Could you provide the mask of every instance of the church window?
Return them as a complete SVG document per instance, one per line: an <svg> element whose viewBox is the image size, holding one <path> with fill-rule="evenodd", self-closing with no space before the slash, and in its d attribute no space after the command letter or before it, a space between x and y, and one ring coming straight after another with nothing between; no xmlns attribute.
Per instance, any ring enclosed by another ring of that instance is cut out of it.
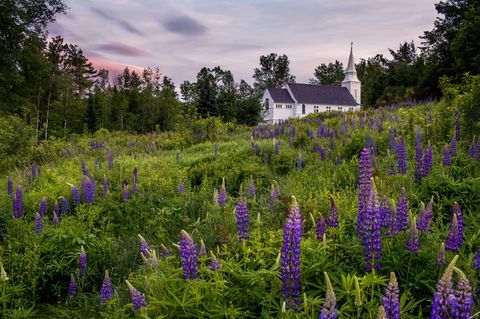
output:
<svg viewBox="0 0 480 319"><path fill-rule="evenodd" d="M276 108L280 108L281 109L282 108L282 104L276 104Z"/></svg>
<svg viewBox="0 0 480 319"><path fill-rule="evenodd" d="M338 110L341 111L342 111L342 107L338 107Z"/></svg>
<svg viewBox="0 0 480 319"><path fill-rule="evenodd" d="M269 98L266 98L265 101L265 105L264 103L265 109L267 109L269 108Z"/></svg>
<svg viewBox="0 0 480 319"><path fill-rule="evenodd" d="M302 104L302 114L305 114L306 112L306 108L305 104Z"/></svg>
<svg viewBox="0 0 480 319"><path fill-rule="evenodd" d="M327 112L331 111L331 106L326 106L326 111L329 111Z"/></svg>
<svg viewBox="0 0 480 319"><path fill-rule="evenodd" d="M292 109L292 105L290 104L286 104L285 107L286 108L288 109Z"/></svg>
<svg viewBox="0 0 480 319"><path fill-rule="evenodd" d="M319 111L319 106L315 105L314 108L314 113L318 113Z"/></svg>

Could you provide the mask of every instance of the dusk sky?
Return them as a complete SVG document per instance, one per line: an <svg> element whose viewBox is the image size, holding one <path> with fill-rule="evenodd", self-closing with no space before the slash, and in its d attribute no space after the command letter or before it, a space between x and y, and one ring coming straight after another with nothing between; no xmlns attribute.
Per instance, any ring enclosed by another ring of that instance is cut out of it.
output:
<svg viewBox="0 0 480 319"><path fill-rule="evenodd" d="M187 0L108 0L96 1L90 0L76 1L70 0L68 13L58 17L57 22L49 27L50 35L62 35L67 42L79 45L97 68L103 67L117 73L126 66L139 69L147 66L158 67L163 75L170 76L178 87L184 80L194 80L198 71L204 66L211 67L218 66L232 71L236 81L243 79L252 84L253 69L258 66L260 56L272 52L288 55L291 62L291 73L297 77L297 82L307 82L317 65L338 59L346 65L351 41L354 41L354 52L356 60L373 56L378 53L388 54L388 48L397 48L400 42L413 40L419 45L418 37L426 30L432 30L436 12L433 4L439 1L421 0L327 0L319 1L245 0Z"/></svg>

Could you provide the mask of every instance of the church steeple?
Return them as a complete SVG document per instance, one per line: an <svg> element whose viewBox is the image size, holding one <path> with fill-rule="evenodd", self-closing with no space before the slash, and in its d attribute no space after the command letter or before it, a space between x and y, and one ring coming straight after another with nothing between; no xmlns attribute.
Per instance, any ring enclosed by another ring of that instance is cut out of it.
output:
<svg viewBox="0 0 480 319"><path fill-rule="evenodd" d="M359 81L355 67L353 52L353 42L351 42L351 46L349 58L346 70L345 71L345 78L342 83L342 87L346 87L357 103L360 104L361 102L361 82Z"/></svg>

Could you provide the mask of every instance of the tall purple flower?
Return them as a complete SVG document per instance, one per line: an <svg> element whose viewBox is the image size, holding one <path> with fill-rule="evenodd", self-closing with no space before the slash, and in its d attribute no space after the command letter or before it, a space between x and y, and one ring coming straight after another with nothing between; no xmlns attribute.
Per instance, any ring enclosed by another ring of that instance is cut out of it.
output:
<svg viewBox="0 0 480 319"><path fill-rule="evenodd" d="M102 194L104 198L108 193L109 189L109 182L105 174L104 176L102 190Z"/></svg>
<svg viewBox="0 0 480 319"><path fill-rule="evenodd" d="M130 193L127 185L125 184L124 183L122 195L123 201L128 201L130 198Z"/></svg>
<svg viewBox="0 0 480 319"><path fill-rule="evenodd" d="M179 245L180 247L180 252L182 259L184 276L183 277L185 280L190 279L194 279L198 277L198 257L196 245L193 240L190 236L186 231L182 230L181 233L181 237Z"/></svg>
<svg viewBox="0 0 480 319"><path fill-rule="evenodd" d="M35 162L32 162L31 169L31 178L34 179L37 177L37 168Z"/></svg>
<svg viewBox="0 0 480 319"><path fill-rule="evenodd" d="M41 233L43 228L42 221L42 216L38 213L36 213L34 217L35 221L35 232L36 234L40 234Z"/></svg>
<svg viewBox="0 0 480 319"><path fill-rule="evenodd" d="M453 251L458 251L460 244L459 239L461 235L460 235L458 223L457 216L458 215L454 214L453 215L452 221L450 225L450 229L446 242L446 250Z"/></svg>
<svg viewBox="0 0 480 319"><path fill-rule="evenodd" d="M417 217L413 217L413 219L410 225L410 231L409 238L407 244L407 249L415 254L418 253L419 247L419 235L417 227L416 218Z"/></svg>
<svg viewBox="0 0 480 319"><path fill-rule="evenodd" d="M142 293L131 285L131 283L127 280L126 279L127 287L128 285L130 295L134 310L138 310L142 307L146 307L147 303L144 294Z"/></svg>
<svg viewBox="0 0 480 319"><path fill-rule="evenodd" d="M53 212L57 214L58 216L60 212L60 210L59 205L57 199L54 203Z"/></svg>
<svg viewBox="0 0 480 319"><path fill-rule="evenodd" d="M455 309L452 309L451 314L453 318L466 319L470 318L473 310L474 302L472 295L472 288L468 279L464 273L459 269L455 267L454 270L457 274L458 278L455 292L456 302L454 305Z"/></svg>
<svg viewBox="0 0 480 319"><path fill-rule="evenodd" d="M94 203L95 193L95 185L94 181L87 176L84 176L82 180L82 190L84 195L85 203L89 204L93 204Z"/></svg>
<svg viewBox="0 0 480 319"><path fill-rule="evenodd" d="M111 151L109 151L108 154L108 168L111 169L113 168L113 155Z"/></svg>
<svg viewBox="0 0 480 319"><path fill-rule="evenodd" d="M11 178L12 177L9 177L7 183L7 193L9 197L12 197L13 191L13 182Z"/></svg>
<svg viewBox="0 0 480 319"><path fill-rule="evenodd" d="M455 202L452 207L452 214L456 215L458 224L459 236L458 240L461 246L463 243L463 229L464 225L463 218L463 214L457 202Z"/></svg>
<svg viewBox="0 0 480 319"><path fill-rule="evenodd" d="M380 207L381 221L381 226L384 227L389 227L391 224L391 218L392 214L390 206L388 196L384 195L380 203Z"/></svg>
<svg viewBox="0 0 480 319"><path fill-rule="evenodd" d="M423 159L423 173L424 177L429 176L430 171L433 165L433 150L431 145L429 141L426 147Z"/></svg>
<svg viewBox="0 0 480 319"><path fill-rule="evenodd" d="M391 151L395 151L395 131L394 129L390 129L389 132L389 139L390 145L389 143L390 149Z"/></svg>
<svg viewBox="0 0 480 319"><path fill-rule="evenodd" d="M443 165L446 166L450 166L451 164L451 154L449 148L447 144L445 144L443 151Z"/></svg>
<svg viewBox="0 0 480 319"><path fill-rule="evenodd" d="M292 203L285 223L283 241L281 252L281 267L282 295L286 302L286 307L289 308L295 307L300 303L300 299L299 299L301 291L300 280L300 252L302 229L302 223L303 221L299 206L295 198L292 195Z"/></svg>
<svg viewBox="0 0 480 319"><path fill-rule="evenodd" d="M422 177L424 176L424 172L423 157L421 144L417 144L416 148L415 161L415 180L417 183L421 183Z"/></svg>
<svg viewBox="0 0 480 319"><path fill-rule="evenodd" d="M338 316L338 311L336 308L336 297L330 280L327 273L325 271L324 273L326 284L326 296L324 304L319 317L321 319L336 319Z"/></svg>
<svg viewBox="0 0 480 319"><path fill-rule="evenodd" d="M420 210L419 219L417 223L417 229L429 232L430 228L430 224L433 214L433 195L432 197L426 208L424 208L424 204L422 202L421 205Z"/></svg>
<svg viewBox="0 0 480 319"><path fill-rule="evenodd" d="M52 222L54 225L58 225L60 221L59 220L58 214L54 211L53 214Z"/></svg>
<svg viewBox="0 0 480 319"><path fill-rule="evenodd" d="M69 204L68 199L64 197L62 197L61 206L61 213L62 215L67 213L68 212L68 208Z"/></svg>
<svg viewBox="0 0 480 319"><path fill-rule="evenodd" d="M225 184L225 180L223 177L222 182L222 184L220 190L218 194L218 197L217 202L219 206L223 208L226 205L227 201L227 197Z"/></svg>
<svg viewBox="0 0 480 319"><path fill-rule="evenodd" d="M450 150L451 156L454 156L454 158L457 154L457 140L454 135L453 137L450 144Z"/></svg>
<svg viewBox="0 0 480 319"><path fill-rule="evenodd" d="M87 272L87 256L83 246L81 246L79 258L80 270L80 275L81 277L85 277Z"/></svg>
<svg viewBox="0 0 480 319"><path fill-rule="evenodd" d="M71 298L75 297L77 294L78 288L74 277L72 273L70 279L69 283L68 292L68 296Z"/></svg>
<svg viewBox="0 0 480 319"><path fill-rule="evenodd" d="M161 251L161 256L166 257L171 255L171 251L166 247L162 244L160 245Z"/></svg>
<svg viewBox="0 0 480 319"><path fill-rule="evenodd" d="M407 228L408 212L408 202L405 188L403 187L402 187L397 204L396 213L396 217L395 222L398 230L406 230Z"/></svg>
<svg viewBox="0 0 480 319"><path fill-rule="evenodd" d="M384 317L387 319L400 319L400 308L399 293L399 289L397 279L394 272L390 272L390 279L388 285L385 290L385 297L382 298L382 305L385 311L386 316Z"/></svg>
<svg viewBox="0 0 480 319"><path fill-rule="evenodd" d="M137 235L139 240L140 246L140 253L145 257L147 257L148 253L149 250L151 249L147 241L139 234Z"/></svg>
<svg viewBox="0 0 480 319"><path fill-rule="evenodd" d="M137 175L135 174L133 174L132 181L132 193L135 194L136 194L138 190L137 179Z"/></svg>
<svg viewBox="0 0 480 319"><path fill-rule="evenodd" d="M357 235L361 237L364 231L363 226L366 215L366 210L368 203L370 195L371 187L371 173L370 152L368 148L364 148L360 156L359 163L359 193L358 204L357 227Z"/></svg>
<svg viewBox="0 0 480 319"><path fill-rule="evenodd" d="M184 191L184 185L182 180L180 180L178 186L178 190L181 195Z"/></svg>
<svg viewBox="0 0 480 319"><path fill-rule="evenodd" d="M221 264L220 263L216 257L213 253L214 252L210 251L211 255L210 271L214 271L218 269L221 268Z"/></svg>
<svg viewBox="0 0 480 319"><path fill-rule="evenodd" d="M108 271L106 269L102 285L100 291L100 301L102 304L107 302L111 300L113 296L113 288L109 275Z"/></svg>
<svg viewBox="0 0 480 319"><path fill-rule="evenodd" d="M85 159L82 159L82 164L81 162L82 168L82 172L84 176L88 176L90 175L88 169L87 170Z"/></svg>
<svg viewBox="0 0 480 319"><path fill-rule="evenodd" d="M278 184L275 182L273 182L271 188L269 202L270 206L270 210L274 212L277 210L276 203L276 201L280 194L280 192Z"/></svg>
<svg viewBox="0 0 480 319"><path fill-rule="evenodd" d="M255 197L255 186L254 181L252 176L250 176L247 188L247 196L248 198L252 198Z"/></svg>
<svg viewBox="0 0 480 319"><path fill-rule="evenodd" d="M434 293L430 316L431 319L445 319L449 318L449 313L452 306L456 304L456 298L454 294L455 292L453 288L452 281L453 270L458 259L458 255L453 258L451 262L444 272L442 276L436 285L437 291Z"/></svg>
<svg viewBox="0 0 480 319"><path fill-rule="evenodd" d="M279 155L280 140L279 142L278 140L275 144L274 150L275 154L275 155Z"/></svg>
<svg viewBox="0 0 480 319"><path fill-rule="evenodd" d="M323 240L323 238L326 233L326 224L323 216L320 213L320 216L316 224L316 239L319 240Z"/></svg>
<svg viewBox="0 0 480 319"><path fill-rule="evenodd" d="M21 186L17 187L15 197L13 201L13 217L17 219L22 217L24 213L25 208L24 207L23 195L23 191L21 187L19 187Z"/></svg>
<svg viewBox="0 0 480 319"><path fill-rule="evenodd" d="M298 156L297 162L296 169L299 170L302 168L302 157L300 153Z"/></svg>
<svg viewBox="0 0 480 319"><path fill-rule="evenodd" d="M476 254L474 264L473 262L473 267L477 269L478 270L480 270L480 249L479 249Z"/></svg>
<svg viewBox="0 0 480 319"><path fill-rule="evenodd" d="M398 174L405 174L407 171L407 157L406 146L405 141L403 137L400 137L396 146L396 150L398 157L397 168L398 166Z"/></svg>
<svg viewBox="0 0 480 319"><path fill-rule="evenodd" d="M446 263L446 259L445 244L442 242L439 248L436 259L436 265L440 267L445 265Z"/></svg>
<svg viewBox="0 0 480 319"><path fill-rule="evenodd" d="M72 193L72 202L74 206L78 206L76 205L80 204L80 193L77 187L72 184L70 184Z"/></svg>
<svg viewBox="0 0 480 319"><path fill-rule="evenodd" d="M337 228L339 227L338 216L338 209L335 202L333 197L331 197L331 204L328 216L327 222L326 222L328 226L333 228Z"/></svg>
<svg viewBox="0 0 480 319"><path fill-rule="evenodd" d="M364 247L366 267L367 272L368 271L381 268L377 261L381 258L382 245L381 240L381 214L378 201L377 192L374 184L367 204L365 217L363 221L363 226L362 244Z"/></svg>
<svg viewBox="0 0 480 319"><path fill-rule="evenodd" d="M39 213L42 218L47 216L47 201L45 197L43 197L40 203Z"/></svg>
<svg viewBox="0 0 480 319"><path fill-rule="evenodd" d="M238 231L238 242L240 242L240 244L243 240L247 240L249 239L248 228L248 208L247 203L243 197L241 197L238 202L236 208L236 215Z"/></svg>

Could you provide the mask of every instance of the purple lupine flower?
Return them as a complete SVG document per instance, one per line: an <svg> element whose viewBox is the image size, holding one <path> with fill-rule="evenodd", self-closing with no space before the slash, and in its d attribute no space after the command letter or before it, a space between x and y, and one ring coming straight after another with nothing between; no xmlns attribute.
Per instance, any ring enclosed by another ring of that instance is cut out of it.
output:
<svg viewBox="0 0 480 319"><path fill-rule="evenodd" d="M82 180L82 190L84 195L85 203L89 204L93 204L94 203L95 193L95 186L94 181L87 176L84 176Z"/></svg>
<svg viewBox="0 0 480 319"><path fill-rule="evenodd" d="M62 197L61 212L62 215L67 213L68 212L68 208L69 204L68 199L64 197Z"/></svg>
<svg viewBox="0 0 480 319"><path fill-rule="evenodd" d="M43 227L42 220L42 216L38 213L36 213L34 217L35 221L35 232L36 234L40 234L42 231Z"/></svg>
<svg viewBox="0 0 480 319"><path fill-rule="evenodd" d="M299 170L302 168L302 157L300 153L298 156L297 162L296 169Z"/></svg>
<svg viewBox="0 0 480 319"><path fill-rule="evenodd" d="M184 185L182 180L180 180L178 186L178 191L181 195L184 191Z"/></svg>
<svg viewBox="0 0 480 319"><path fill-rule="evenodd" d="M80 204L80 193L77 187L72 184L70 184L72 192L72 202L74 206L78 206L76 205Z"/></svg>
<svg viewBox="0 0 480 319"><path fill-rule="evenodd" d="M407 249L415 254L418 253L419 247L419 235L417 227L416 217L413 217L413 219L410 225L410 231L409 238L407 244Z"/></svg>
<svg viewBox="0 0 480 319"><path fill-rule="evenodd" d="M146 298L145 300L145 295L131 285L131 283L127 280L126 279L127 287L128 285L130 295L134 310L138 310L142 307L146 307L147 305Z"/></svg>
<svg viewBox="0 0 480 319"><path fill-rule="evenodd" d="M247 240L249 239L248 228L248 208L247 203L243 197L241 197L238 202L236 208L236 215L238 231L238 242L240 242L240 244L243 240Z"/></svg>
<svg viewBox="0 0 480 319"><path fill-rule="evenodd" d="M462 319L466 319L470 318L473 310L474 301L472 295L472 288L468 279L464 273L459 269L455 267L454 270L458 276L455 294L456 298L455 309L451 313L452 317ZM452 315L455 314L455 316Z"/></svg>
<svg viewBox="0 0 480 319"><path fill-rule="evenodd" d="M162 244L161 243L160 247L162 250L162 252L160 254L164 257L170 256L172 253L170 251L170 249L169 249Z"/></svg>
<svg viewBox="0 0 480 319"><path fill-rule="evenodd" d="M474 264L473 262L473 267L479 270L480 270L480 249L479 249L476 254Z"/></svg>
<svg viewBox="0 0 480 319"><path fill-rule="evenodd" d="M390 149L391 151L395 151L395 130L390 128L389 133Z"/></svg>
<svg viewBox="0 0 480 319"><path fill-rule="evenodd" d="M35 162L32 162L31 169L31 178L34 179L37 177L37 170Z"/></svg>
<svg viewBox="0 0 480 319"><path fill-rule="evenodd" d="M151 249L147 241L139 234L137 235L139 240L140 246L140 253L145 257L147 257L148 253L149 250Z"/></svg>
<svg viewBox="0 0 480 319"><path fill-rule="evenodd" d="M378 261L381 257L382 246L381 239L381 214L378 201L377 192L374 184L372 187L367 205L365 217L363 221L363 225L362 244L364 247L365 254L366 270L369 271L373 269L380 269Z"/></svg>
<svg viewBox="0 0 480 319"><path fill-rule="evenodd" d="M442 242L439 248L436 259L436 265L440 267L445 265L446 263L446 259L445 244Z"/></svg>
<svg viewBox="0 0 480 319"><path fill-rule="evenodd" d="M319 240L323 240L323 238L326 233L326 224L323 216L320 213L320 216L316 224L316 239Z"/></svg>
<svg viewBox="0 0 480 319"><path fill-rule="evenodd" d="M454 135L451 141L450 146L450 150L451 156L455 157L457 154L457 140Z"/></svg>
<svg viewBox="0 0 480 319"><path fill-rule="evenodd" d="M333 228L337 228L339 227L338 216L338 209L335 202L333 197L331 197L331 204L328 216L326 223L328 226Z"/></svg>
<svg viewBox="0 0 480 319"><path fill-rule="evenodd" d="M21 186L17 187L15 197L13 200L13 217L17 219L22 217L24 213L25 208L24 207L23 195L23 191L21 187L19 187Z"/></svg>
<svg viewBox="0 0 480 319"><path fill-rule="evenodd" d="M250 177L247 188L247 196L248 198L252 198L255 197L255 186L254 181L252 176L250 176Z"/></svg>
<svg viewBox="0 0 480 319"><path fill-rule="evenodd" d="M124 185L122 195L123 201L128 201L130 198L130 193L127 185L125 183Z"/></svg>
<svg viewBox="0 0 480 319"><path fill-rule="evenodd" d="M359 237L363 236L364 231L363 226L366 214L366 210L368 203L370 195L371 187L371 176L370 152L368 148L364 148L360 156L359 163L359 193L358 204L357 227L357 234Z"/></svg>
<svg viewBox="0 0 480 319"><path fill-rule="evenodd" d="M433 214L433 195L429 203L425 209L423 203L421 203L419 218L417 225L417 229L429 232L430 228L430 224Z"/></svg>
<svg viewBox="0 0 480 319"><path fill-rule="evenodd" d="M47 216L47 201L45 197L43 197L40 203L39 213L42 218Z"/></svg>
<svg viewBox="0 0 480 319"><path fill-rule="evenodd" d="M113 168L113 155L111 151L109 151L108 154L108 168L111 169Z"/></svg>
<svg viewBox="0 0 480 319"><path fill-rule="evenodd" d="M104 176L102 190L102 196L104 197L108 194L109 188L109 182L105 174Z"/></svg>
<svg viewBox="0 0 480 319"><path fill-rule="evenodd" d="M280 140L279 142L278 140L275 144L274 149L275 155L279 155Z"/></svg>
<svg viewBox="0 0 480 319"><path fill-rule="evenodd" d="M398 142L397 145L396 150L398 157L397 168L398 174L405 174L407 171L407 157L406 146L405 141L403 137L400 137Z"/></svg>
<svg viewBox="0 0 480 319"><path fill-rule="evenodd" d="M194 279L198 277L198 257L196 245L193 240L190 236L186 231L182 230L181 233L181 237L179 245L180 247L180 252L182 259L184 276L183 277L185 280L190 279Z"/></svg>
<svg viewBox="0 0 480 319"><path fill-rule="evenodd" d="M199 256L203 256L207 254L206 248L203 239L201 239L200 248L198 254Z"/></svg>
<svg viewBox="0 0 480 319"><path fill-rule="evenodd" d="M138 190L137 181L137 175L133 174L132 181L132 193L135 194L136 194Z"/></svg>
<svg viewBox="0 0 480 319"><path fill-rule="evenodd" d="M449 318L449 311L452 305L456 300L452 286L452 278L453 270L458 259L458 255L453 258L453 259L442 275L436 286L437 289L435 293L434 293L430 316L431 319L445 319Z"/></svg>
<svg viewBox="0 0 480 319"><path fill-rule="evenodd" d="M424 175L424 170L423 172L424 167L423 162L423 157L421 144L417 144L416 148L415 161L415 173L414 171L415 176L415 180L417 183L421 183L422 178Z"/></svg>
<svg viewBox="0 0 480 319"><path fill-rule="evenodd" d="M324 304L319 317L321 319L336 319L338 316L338 311L336 308L336 297L330 280L327 273L325 271L324 273L326 284L326 296Z"/></svg>
<svg viewBox="0 0 480 319"><path fill-rule="evenodd" d="M138 181L138 168L135 166L133 170L133 175Z"/></svg>
<svg viewBox="0 0 480 319"><path fill-rule="evenodd" d="M380 203L380 207L381 219L381 226L384 227L389 227L391 224L391 218L392 214L390 206L388 196L384 195Z"/></svg>
<svg viewBox="0 0 480 319"><path fill-rule="evenodd" d="M80 271L80 275L81 277L85 277L87 272L87 255L82 245L81 247L79 257Z"/></svg>
<svg viewBox="0 0 480 319"><path fill-rule="evenodd" d="M222 184L220 190L218 194L218 197L217 202L219 206L223 208L226 205L227 201L227 197L225 184L225 180L223 177L222 182Z"/></svg>
<svg viewBox="0 0 480 319"><path fill-rule="evenodd" d="M82 172L84 176L88 176L90 175L88 169L87 170L85 159L82 159L82 164L81 162L82 168Z"/></svg>
<svg viewBox="0 0 480 319"><path fill-rule="evenodd" d="M399 289L397 279L394 272L390 272L390 279L388 284L385 290L385 297L382 298L382 305L385 311L386 319L400 319L400 308L399 293Z"/></svg>
<svg viewBox="0 0 480 319"><path fill-rule="evenodd" d="M455 214L457 217L458 227L459 235L458 239L459 245L462 245L463 243L463 228L464 224L463 219L463 214L457 202L456 201L452 207L452 214Z"/></svg>
<svg viewBox="0 0 480 319"><path fill-rule="evenodd" d="M276 203L276 201L280 194L280 192L278 184L274 183L272 183L269 201L270 205L270 210L274 212L277 210Z"/></svg>
<svg viewBox="0 0 480 319"><path fill-rule="evenodd" d="M446 166L450 166L451 164L451 154L449 148L447 144L445 144L443 151L443 165Z"/></svg>
<svg viewBox="0 0 480 319"><path fill-rule="evenodd" d="M433 165L433 150L431 145L429 141L426 147L423 159L423 173L424 177L429 176L430 171Z"/></svg>
<svg viewBox="0 0 480 319"><path fill-rule="evenodd" d="M71 298L75 297L77 294L78 288L74 277L72 273L70 279L69 283L68 292L68 296Z"/></svg>
<svg viewBox="0 0 480 319"><path fill-rule="evenodd" d="M396 213L396 218L395 220L396 226L395 228L399 230L406 230L407 228L408 212L408 202L405 188L403 187L402 187L397 204Z"/></svg>
<svg viewBox="0 0 480 319"><path fill-rule="evenodd" d="M446 250L453 251L457 251L460 246L459 238L461 236L459 231L458 218L456 214L453 214L452 221L450 225L450 229L446 242Z"/></svg>
<svg viewBox="0 0 480 319"><path fill-rule="evenodd" d="M102 285L100 291L100 301L102 304L107 302L111 300L113 297L113 288L109 275L108 271L106 269Z"/></svg>
<svg viewBox="0 0 480 319"><path fill-rule="evenodd" d="M57 200L54 202L53 211L53 212L57 214L57 216L60 212L58 201Z"/></svg>
<svg viewBox="0 0 480 319"><path fill-rule="evenodd" d="M301 293L300 278L300 250L301 246L302 224L303 221L299 206L295 198L292 195L292 204L285 223L282 249L281 250L281 267L282 295L286 302L286 307L289 308L296 307L300 302L299 298Z"/></svg>
<svg viewBox="0 0 480 319"><path fill-rule="evenodd" d="M220 263L216 257L213 253L214 252L210 251L211 255L210 271L214 271L218 269L221 268L221 264Z"/></svg>
<svg viewBox="0 0 480 319"><path fill-rule="evenodd" d="M11 178L12 177L9 177L7 183L7 193L9 197L12 197L13 191L13 182Z"/></svg>
<svg viewBox="0 0 480 319"><path fill-rule="evenodd" d="M59 219L58 214L54 211L53 213L53 217L52 222L54 225L58 225L59 223Z"/></svg>

